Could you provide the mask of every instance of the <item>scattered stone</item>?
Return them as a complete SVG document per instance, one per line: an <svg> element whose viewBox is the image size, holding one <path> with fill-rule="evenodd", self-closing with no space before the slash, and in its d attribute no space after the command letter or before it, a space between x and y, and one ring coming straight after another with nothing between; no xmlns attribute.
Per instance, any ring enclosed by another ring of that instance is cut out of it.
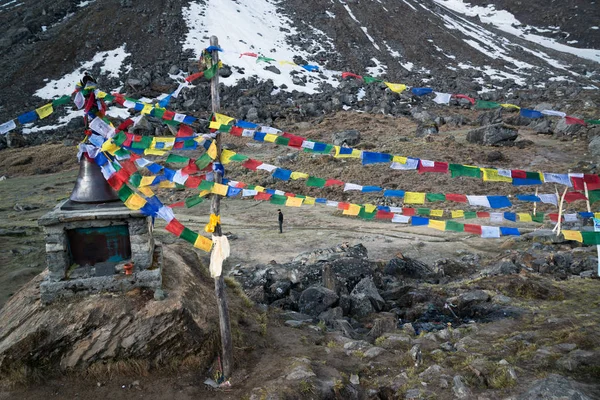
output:
<svg viewBox="0 0 600 400"><path fill-rule="evenodd" d="M497 145L502 142L513 141L517 139L518 135L518 131L510 126L500 123L498 124L490 125L469 131L467 134L467 142L488 145Z"/></svg>
<svg viewBox="0 0 600 400"><path fill-rule="evenodd" d="M518 396L516 400L530 400L534 399L539 400L592 400L592 397L587 395L580 387L578 383L572 380L556 374L549 374L546 378L535 381L530 389Z"/></svg>
<svg viewBox="0 0 600 400"><path fill-rule="evenodd" d="M470 390L468 388L464 383L464 379L461 375L456 375L453 379L453 393L454 391L456 397L460 399L466 399L470 398L471 394Z"/></svg>
<svg viewBox="0 0 600 400"><path fill-rule="evenodd" d="M311 378L316 376L316 374L312 371L308 365L303 364L296 367L288 374L287 374L285 379L288 380L302 380Z"/></svg>
<svg viewBox="0 0 600 400"><path fill-rule="evenodd" d="M415 363L415 367L418 367L422 362L422 353L420 344L416 344L410 349L409 354L414 362Z"/></svg>
<svg viewBox="0 0 600 400"><path fill-rule="evenodd" d="M347 130L339 132L332 134L332 140L334 145L341 146L348 146L350 147L358 145L360 143L361 137L360 132L356 130Z"/></svg>
<svg viewBox="0 0 600 400"><path fill-rule="evenodd" d="M299 312L310 315L315 317L337 302L339 298L337 294L331 290L320 286L313 286L303 291L298 302Z"/></svg>
<svg viewBox="0 0 600 400"><path fill-rule="evenodd" d="M386 352L386 350L380 347L372 347L370 348L364 352L365 357L370 359L373 358L379 357L382 354Z"/></svg>

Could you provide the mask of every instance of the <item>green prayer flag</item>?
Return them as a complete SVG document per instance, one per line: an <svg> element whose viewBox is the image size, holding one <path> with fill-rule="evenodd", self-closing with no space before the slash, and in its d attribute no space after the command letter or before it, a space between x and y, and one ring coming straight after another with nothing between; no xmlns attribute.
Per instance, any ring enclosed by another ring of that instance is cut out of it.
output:
<svg viewBox="0 0 600 400"><path fill-rule="evenodd" d="M592 245L599 245L600 243L600 232L583 232L582 230L581 234L583 239L583 243L585 244Z"/></svg>
<svg viewBox="0 0 600 400"><path fill-rule="evenodd" d="M358 215L361 218L369 220L374 219L376 215L376 212L369 213L365 211L365 207L361 207L361 209Z"/></svg>
<svg viewBox="0 0 600 400"><path fill-rule="evenodd" d="M190 243L193 244L195 243L198 237L198 234L192 231L188 228L184 228L182 232L179 237L184 240L185 240Z"/></svg>
<svg viewBox="0 0 600 400"><path fill-rule="evenodd" d="M589 119L591 120L585 120L586 124L596 125L600 125L600 120L596 119L597 120L593 120Z"/></svg>
<svg viewBox="0 0 600 400"><path fill-rule="evenodd" d="M490 101L476 100L476 102L475 107L478 109L491 109L500 107L502 106L498 103Z"/></svg>
<svg viewBox="0 0 600 400"><path fill-rule="evenodd" d="M163 108L153 108L151 112L151 115L157 118L162 119L166 110Z"/></svg>
<svg viewBox="0 0 600 400"><path fill-rule="evenodd" d="M246 160L250 157L240 154L236 153L235 155L230 158L230 161L241 162Z"/></svg>
<svg viewBox="0 0 600 400"><path fill-rule="evenodd" d="M472 219L477 218L477 213L475 212L464 212L464 218L467 219Z"/></svg>
<svg viewBox="0 0 600 400"><path fill-rule="evenodd" d="M211 157L205 152L197 159L195 163L197 167L201 170L207 167L212 161Z"/></svg>
<svg viewBox="0 0 600 400"><path fill-rule="evenodd" d="M205 200L201 197L197 196L193 196L185 199L185 204L187 208L190 208L194 206L203 202Z"/></svg>
<svg viewBox="0 0 600 400"><path fill-rule="evenodd" d="M124 145L123 144L127 139L127 135L122 131L120 132L112 138L113 142L117 145L120 146Z"/></svg>
<svg viewBox="0 0 600 400"><path fill-rule="evenodd" d="M133 186L138 187L139 187L142 179L142 175L138 172L136 172L130 176L129 181Z"/></svg>
<svg viewBox="0 0 600 400"><path fill-rule="evenodd" d="M369 84L370 83L379 82L383 82L382 80L369 76L363 76L363 78L364 82Z"/></svg>
<svg viewBox="0 0 600 400"><path fill-rule="evenodd" d="M464 225L461 223L460 223L453 221L448 220L447 222L446 220L446 230L448 231L463 232L464 230Z"/></svg>
<svg viewBox="0 0 600 400"><path fill-rule="evenodd" d="M326 180L324 179L311 176L310 175L308 179L306 182L306 186L311 187L316 187L320 188L324 187Z"/></svg>
<svg viewBox="0 0 600 400"><path fill-rule="evenodd" d="M532 215L532 221L538 222L539 223L543 223L544 221L544 213L537 213Z"/></svg>
<svg viewBox="0 0 600 400"><path fill-rule="evenodd" d="M187 157L182 156L174 154L169 154L169 155L166 160L167 163L188 163L190 159Z"/></svg>
<svg viewBox="0 0 600 400"><path fill-rule="evenodd" d="M221 124L219 128L219 132L229 133L231 131L232 127L231 125L227 125Z"/></svg>
<svg viewBox="0 0 600 400"><path fill-rule="evenodd" d="M117 172L121 170L123 168L117 163L119 162L113 161L112 164L113 167Z"/></svg>
<svg viewBox="0 0 600 400"><path fill-rule="evenodd" d="M277 60L274 60L276 59L266 57L259 55L257 58L257 63L263 61L269 63Z"/></svg>
<svg viewBox="0 0 600 400"><path fill-rule="evenodd" d="M52 106L54 107L66 104L70 102L71 101L71 97L69 95L65 95L61 97L52 101Z"/></svg>
<svg viewBox="0 0 600 400"><path fill-rule="evenodd" d="M147 149L151 147L153 141L153 137L149 136L142 136L140 141L138 142L133 141L131 147L137 149Z"/></svg>
<svg viewBox="0 0 600 400"><path fill-rule="evenodd" d="M452 178L463 176L477 178L481 178L481 170L477 167L472 167L459 164L449 164L449 169L451 173Z"/></svg>
<svg viewBox="0 0 600 400"><path fill-rule="evenodd" d="M180 122L173 120L163 120L163 124L164 123L168 125L174 126L178 126L180 123Z"/></svg>
<svg viewBox="0 0 600 400"><path fill-rule="evenodd" d="M270 203L272 204L281 205L285 205L287 198L286 196L282 195L273 194L270 199Z"/></svg>
<svg viewBox="0 0 600 400"><path fill-rule="evenodd" d="M218 64L214 64L213 66L204 71L204 78L208 79L209 80L213 78L218 72Z"/></svg>
<svg viewBox="0 0 600 400"><path fill-rule="evenodd" d="M104 98L105 101L109 102L114 100L116 98L113 95L109 94L107 94Z"/></svg>
<svg viewBox="0 0 600 400"><path fill-rule="evenodd" d="M597 201L600 200L600 190L590 190L592 191L588 191L588 197L590 204L592 204Z"/></svg>
<svg viewBox="0 0 600 400"><path fill-rule="evenodd" d="M444 201L447 199L446 198L445 194L439 193L426 193L426 200L429 202Z"/></svg>
<svg viewBox="0 0 600 400"><path fill-rule="evenodd" d="M130 155L128 150L121 148L115 152L115 156L116 156L119 158L126 158Z"/></svg>
<svg viewBox="0 0 600 400"><path fill-rule="evenodd" d="M214 182L210 181L203 180L198 187L198 190L202 191L205 190L211 190L214 185Z"/></svg>
<svg viewBox="0 0 600 400"><path fill-rule="evenodd" d="M285 137L281 136L278 136L275 141L274 143L279 145L283 145L286 146L289 144L290 138Z"/></svg>
<svg viewBox="0 0 600 400"><path fill-rule="evenodd" d="M425 216L429 216L431 210L428 208L417 208L417 215Z"/></svg>
<svg viewBox="0 0 600 400"><path fill-rule="evenodd" d="M122 200L120 201L126 202L128 198L132 195L133 195L133 191L126 185L124 185L119 189L118 193L118 197Z"/></svg>
<svg viewBox="0 0 600 400"><path fill-rule="evenodd" d="M526 172L526 179L541 180L541 177L539 172Z"/></svg>

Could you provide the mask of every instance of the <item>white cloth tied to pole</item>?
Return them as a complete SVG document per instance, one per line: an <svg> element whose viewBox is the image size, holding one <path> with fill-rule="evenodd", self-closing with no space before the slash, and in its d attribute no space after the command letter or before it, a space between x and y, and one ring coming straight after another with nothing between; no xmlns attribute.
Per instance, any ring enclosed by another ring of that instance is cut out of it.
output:
<svg viewBox="0 0 600 400"><path fill-rule="evenodd" d="M209 270L212 278L219 277L221 274L223 261L229 257L230 253L230 246L228 240L226 236L216 236L212 236L213 245L211 253Z"/></svg>

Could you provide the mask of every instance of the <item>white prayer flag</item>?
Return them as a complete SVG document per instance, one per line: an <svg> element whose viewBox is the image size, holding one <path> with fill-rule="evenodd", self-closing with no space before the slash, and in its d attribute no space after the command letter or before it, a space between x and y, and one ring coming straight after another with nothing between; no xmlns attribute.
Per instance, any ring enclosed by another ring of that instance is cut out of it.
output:
<svg viewBox="0 0 600 400"><path fill-rule="evenodd" d="M314 149L315 143L316 142L304 140L302 143L301 147L304 148L310 149Z"/></svg>
<svg viewBox="0 0 600 400"><path fill-rule="evenodd" d="M142 168L148 165L152 164L152 162L144 158L140 158L136 160L135 161L136 165L140 168Z"/></svg>
<svg viewBox="0 0 600 400"><path fill-rule="evenodd" d="M158 211L157 214L158 217L165 220L167 222L171 222L174 218L174 214L171 208L168 207L163 205Z"/></svg>
<svg viewBox="0 0 600 400"><path fill-rule="evenodd" d="M105 179L108 180L116 171L110 162L109 162L101 166L101 171Z"/></svg>
<svg viewBox="0 0 600 400"><path fill-rule="evenodd" d="M566 222L576 222L577 220L577 214L575 213L572 213L568 214L564 214L565 223Z"/></svg>
<svg viewBox="0 0 600 400"><path fill-rule="evenodd" d="M544 182L549 183L558 183L570 187L572 186L572 182L570 180L569 175L565 174L548 173L544 173L543 176L544 178Z"/></svg>
<svg viewBox="0 0 600 400"><path fill-rule="evenodd" d="M258 194L258 191L254 190L247 189L243 189L242 192L242 197L245 197L254 196Z"/></svg>
<svg viewBox="0 0 600 400"><path fill-rule="evenodd" d="M550 110L542 110L541 113L545 115L555 116L562 117L564 118L566 115L566 113L558 111Z"/></svg>
<svg viewBox="0 0 600 400"><path fill-rule="evenodd" d="M411 217L403 215L395 214L392 219L392 222L397 223L408 223Z"/></svg>
<svg viewBox="0 0 600 400"><path fill-rule="evenodd" d="M255 130L251 129L243 129L242 133L242 137L253 137L255 133Z"/></svg>
<svg viewBox="0 0 600 400"><path fill-rule="evenodd" d="M339 203L340 202L334 201L327 200L326 205L332 207L337 207Z"/></svg>
<svg viewBox="0 0 600 400"><path fill-rule="evenodd" d="M99 117L95 117L90 124L90 128L94 131L106 138L109 138L113 136L115 131L114 127L112 127L105 122Z"/></svg>
<svg viewBox="0 0 600 400"><path fill-rule="evenodd" d="M280 190L275 190L275 193L273 194L283 196L285 195L285 192Z"/></svg>
<svg viewBox="0 0 600 400"><path fill-rule="evenodd" d="M4 134L16 128L16 124L15 124L14 120L10 120L12 121L9 121L0 125L0 134Z"/></svg>
<svg viewBox="0 0 600 400"><path fill-rule="evenodd" d="M354 191L352 190L361 191L363 187L363 186L351 183L346 183L344 187L344 191Z"/></svg>
<svg viewBox="0 0 600 400"><path fill-rule="evenodd" d="M489 226L481 226L482 230L482 234L481 237L484 238L499 238L500 236L500 229L499 227Z"/></svg>
<svg viewBox="0 0 600 400"><path fill-rule="evenodd" d="M434 92L436 96L436 97L432 100L438 104L449 104L449 102L451 98L452 95L447 93Z"/></svg>
<svg viewBox="0 0 600 400"><path fill-rule="evenodd" d="M130 100L125 100L123 106L126 108L135 108L136 103Z"/></svg>
<svg viewBox="0 0 600 400"><path fill-rule="evenodd" d="M556 206L558 206L557 195L555 194L539 194L538 196L544 204L545 203L552 204Z"/></svg>
<svg viewBox="0 0 600 400"><path fill-rule="evenodd" d="M490 220L491 222L500 223L503 221L504 217L504 213L501 213L493 212L491 213L490 214Z"/></svg>
<svg viewBox="0 0 600 400"><path fill-rule="evenodd" d="M412 170L417 169L419 160L417 159L408 158L405 164L400 163L396 162L392 162L390 168L398 170Z"/></svg>
<svg viewBox="0 0 600 400"><path fill-rule="evenodd" d="M184 87L188 86L188 83L186 82L182 82L184 83L180 83L177 89L172 93L172 97L175 98L177 98L179 95L181 91Z"/></svg>
<svg viewBox="0 0 600 400"><path fill-rule="evenodd" d="M425 167L433 167L435 166L435 162L434 161L426 160L421 159L421 164Z"/></svg>
<svg viewBox="0 0 600 400"><path fill-rule="evenodd" d="M499 176L508 177L512 177L511 170L505 169L498 169L498 174Z"/></svg>
<svg viewBox="0 0 600 400"><path fill-rule="evenodd" d="M276 166L264 163L257 167L257 169L264 170L271 172L278 168Z"/></svg>
<svg viewBox="0 0 600 400"><path fill-rule="evenodd" d="M177 170L173 177L173 182L177 183L181 185L182 185L186 182L189 177L189 175L185 174L180 170Z"/></svg>
<svg viewBox="0 0 600 400"><path fill-rule="evenodd" d="M390 208L390 212L395 213L400 213L400 215L403 211L402 207L388 207Z"/></svg>
<svg viewBox="0 0 600 400"><path fill-rule="evenodd" d="M479 196L467 195L467 199L470 205L475 206L491 207L488 199L487 196Z"/></svg>
<svg viewBox="0 0 600 400"><path fill-rule="evenodd" d="M173 119L178 122L183 122L184 118L185 120L186 115L178 113L175 113L175 115Z"/></svg>

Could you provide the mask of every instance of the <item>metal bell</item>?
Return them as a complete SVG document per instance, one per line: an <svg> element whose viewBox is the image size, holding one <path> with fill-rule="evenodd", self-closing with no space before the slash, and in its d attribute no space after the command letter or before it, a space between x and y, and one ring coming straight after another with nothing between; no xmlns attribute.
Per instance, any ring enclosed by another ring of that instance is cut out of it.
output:
<svg viewBox="0 0 600 400"><path fill-rule="evenodd" d="M71 201L82 203L104 203L116 201L120 201L119 197L105 179L98 165L84 156L81 158L80 165L79 174L72 192L70 196Z"/></svg>

